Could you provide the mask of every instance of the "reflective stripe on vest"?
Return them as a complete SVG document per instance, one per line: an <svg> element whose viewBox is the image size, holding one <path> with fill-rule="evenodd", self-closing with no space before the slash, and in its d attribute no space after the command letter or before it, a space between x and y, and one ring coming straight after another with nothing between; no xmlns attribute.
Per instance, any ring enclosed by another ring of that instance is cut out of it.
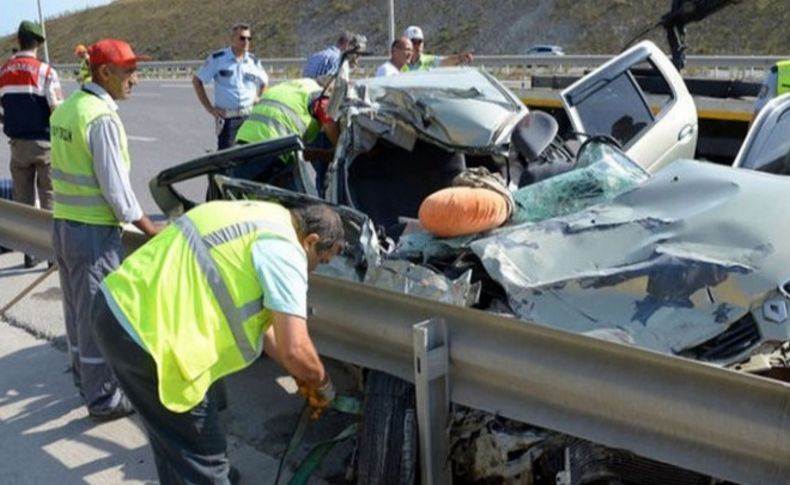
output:
<svg viewBox="0 0 790 485"><path fill-rule="evenodd" d="M93 176L72 174L66 173L59 169L55 168L51 171L52 179L69 183L74 185L78 185L89 188L100 189L97 179Z"/></svg>
<svg viewBox="0 0 790 485"><path fill-rule="evenodd" d="M217 267L214 260L209 252L210 248L239 238L258 230L269 230L281 232L286 229L270 221L248 221L225 227L202 238L194 224L188 217L184 216L177 219L174 224L184 236L188 246L195 256L197 263L207 280L212 292L227 320L236 343L245 360L249 362L257 358L260 354L251 347L243 328L242 323L263 309L262 301L258 299L248 302L238 307L234 304L230 292Z"/></svg>
<svg viewBox="0 0 790 485"><path fill-rule="evenodd" d="M266 115L259 113L252 113L247 119L262 123L272 128L276 132L279 137L283 137L288 136L293 134L290 129L281 122L281 121Z"/></svg>
<svg viewBox="0 0 790 485"><path fill-rule="evenodd" d="M777 96L785 93L790 92L790 60L785 60L777 63Z"/></svg>
<svg viewBox="0 0 790 485"><path fill-rule="evenodd" d="M239 129L235 139L240 142L253 143L290 135L298 135L308 142L314 139L320 128L316 121L311 115L308 108L312 96L321 90L320 86L312 79L299 79L281 83L267 90L260 101L253 108L252 112Z"/></svg>
<svg viewBox="0 0 790 485"><path fill-rule="evenodd" d="M291 122L295 124L299 131L299 133L303 133L307 130L307 126L297 113L293 109L287 105L279 101L271 99L265 99L265 98L260 101L260 105L269 105L279 109L286 115Z"/></svg>
<svg viewBox="0 0 790 485"><path fill-rule="evenodd" d="M98 206L107 203L102 195L69 195L56 192L54 194L54 201L58 203L63 204L88 208Z"/></svg>

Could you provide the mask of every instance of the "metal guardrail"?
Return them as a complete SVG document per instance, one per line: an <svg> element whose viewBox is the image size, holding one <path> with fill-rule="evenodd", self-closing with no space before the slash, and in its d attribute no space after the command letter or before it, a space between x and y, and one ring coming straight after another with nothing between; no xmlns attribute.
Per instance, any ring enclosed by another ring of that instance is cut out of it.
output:
<svg viewBox="0 0 790 485"><path fill-rule="evenodd" d="M471 309L457 307L314 274L310 280L309 296L311 333L321 353L340 360L387 372L409 380L414 380L412 325L431 318L444 319L448 331L450 396L454 402L608 445L723 479L744 483L785 483L790 474L790 388L788 384L696 362L572 334ZM50 256L50 213L0 199L0 244L44 257ZM125 233L130 248L142 243L142 235Z"/></svg>
<svg viewBox="0 0 790 485"><path fill-rule="evenodd" d="M610 59L614 55L570 55L560 56L538 55L481 55L475 57L473 65L487 68L493 71L507 74L513 72L533 71L536 66L556 72L571 72L595 67ZM687 71L701 70L724 71L735 70L739 72L761 72L773 65L779 60L790 58L790 54L783 56L687 56ZM202 65L203 60L184 60L182 61L160 61L140 62L139 67L144 76L148 73L159 73L167 77L191 75ZM262 63L269 74L278 77L299 77L306 58L280 58L278 59L262 59ZM358 69L365 75L371 75L379 65L387 60L387 56L367 56L360 58ZM67 73L78 70L78 64L59 64L55 66L59 71Z"/></svg>

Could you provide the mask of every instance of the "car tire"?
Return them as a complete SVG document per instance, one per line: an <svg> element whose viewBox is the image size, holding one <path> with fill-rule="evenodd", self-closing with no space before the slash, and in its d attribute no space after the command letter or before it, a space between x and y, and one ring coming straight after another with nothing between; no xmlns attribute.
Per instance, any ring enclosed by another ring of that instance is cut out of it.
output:
<svg viewBox="0 0 790 485"><path fill-rule="evenodd" d="M414 386L411 383L379 371L370 371L367 376L362 425L359 436L359 443L357 469L357 483L361 485L412 485L417 482L418 456L417 418Z"/></svg>

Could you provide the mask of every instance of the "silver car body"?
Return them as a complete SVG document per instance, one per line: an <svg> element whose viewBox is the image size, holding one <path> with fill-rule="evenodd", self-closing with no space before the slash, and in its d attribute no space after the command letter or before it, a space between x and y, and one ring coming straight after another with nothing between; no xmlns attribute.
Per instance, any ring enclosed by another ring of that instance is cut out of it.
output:
<svg viewBox="0 0 790 485"><path fill-rule="evenodd" d="M785 174L790 174L790 93L786 93L772 100L764 106L755 119L734 161L732 166Z"/></svg>

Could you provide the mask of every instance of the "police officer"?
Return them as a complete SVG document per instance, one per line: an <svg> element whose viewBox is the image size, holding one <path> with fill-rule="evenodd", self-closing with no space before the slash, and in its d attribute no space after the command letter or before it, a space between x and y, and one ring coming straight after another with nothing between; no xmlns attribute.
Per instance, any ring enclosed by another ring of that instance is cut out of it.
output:
<svg viewBox="0 0 790 485"><path fill-rule="evenodd" d="M76 91L54 111L50 119L52 136L52 169L54 196L53 246L58 263L67 335L74 379L91 417L98 421L111 420L130 414L132 409L122 392L97 346L89 322L90 305L102 278L120 264L122 252L120 223L131 222L146 235L154 235L163 228L144 215L132 189L129 176L131 164L126 133L118 115L116 101L128 98L136 81L136 66L138 58L126 42L114 39L103 39L89 47L92 81Z"/></svg>
<svg viewBox="0 0 790 485"><path fill-rule="evenodd" d="M238 129L249 114L252 107L264 92L268 83L268 76L258 59L248 51L252 39L249 24L239 23L232 26L230 31L231 45L210 55L192 80L194 89L198 99L208 113L214 117L216 124L219 150L233 146ZM210 102L205 90L205 85L214 81L214 104Z"/></svg>
<svg viewBox="0 0 790 485"><path fill-rule="evenodd" d="M315 417L332 402L336 391L306 329L308 274L321 263L327 263L342 249L344 238L342 220L330 206L318 204L289 210L277 204L263 201L213 201L190 210L126 259L120 268L105 278L92 308L92 322L99 343L109 363L145 425L154 455L160 483L227 483L230 474L225 437L219 422L217 404L208 389L221 378L250 366L264 351L295 378Z"/></svg>
<svg viewBox="0 0 790 485"><path fill-rule="evenodd" d="M766 103L775 97L785 93L790 92L790 59L777 62L770 70L763 82L759 93L754 105L754 116L756 116Z"/></svg>

